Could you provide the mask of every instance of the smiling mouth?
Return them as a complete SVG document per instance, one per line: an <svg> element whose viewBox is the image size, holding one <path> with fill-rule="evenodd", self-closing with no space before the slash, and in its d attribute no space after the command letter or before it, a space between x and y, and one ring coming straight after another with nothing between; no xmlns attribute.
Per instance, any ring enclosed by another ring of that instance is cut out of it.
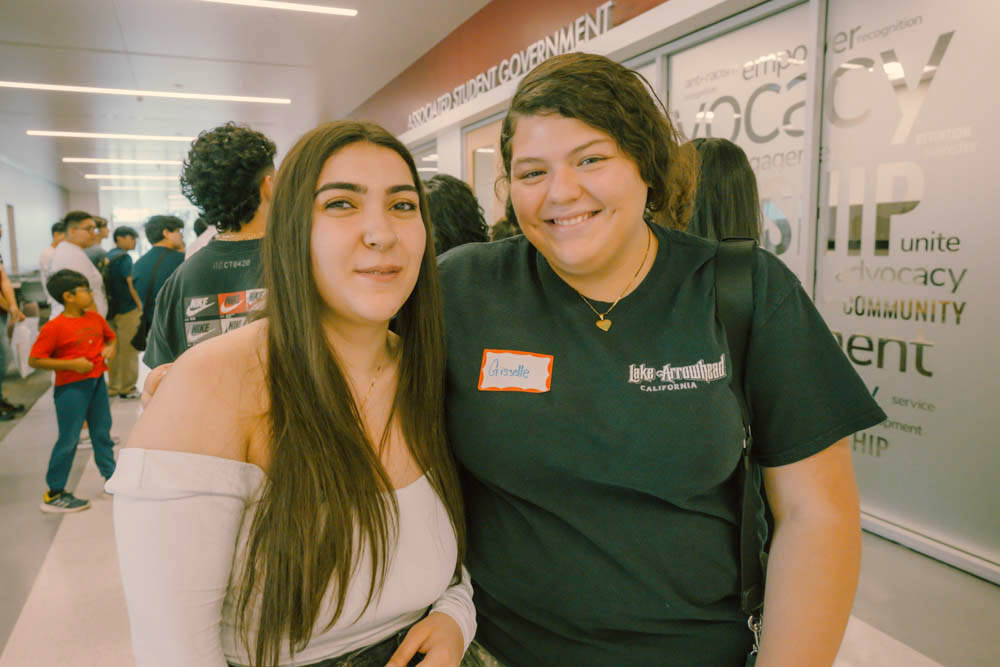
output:
<svg viewBox="0 0 1000 667"><path fill-rule="evenodd" d="M574 217L563 217L548 219L544 221L556 226L567 227L577 225L582 223L597 215L601 211L597 210L573 216Z"/></svg>

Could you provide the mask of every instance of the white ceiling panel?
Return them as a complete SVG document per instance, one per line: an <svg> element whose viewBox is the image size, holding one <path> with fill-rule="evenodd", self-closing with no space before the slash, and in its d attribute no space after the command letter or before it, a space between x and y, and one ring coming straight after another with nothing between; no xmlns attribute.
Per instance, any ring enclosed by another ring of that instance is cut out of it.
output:
<svg viewBox="0 0 1000 667"><path fill-rule="evenodd" d="M114 10L115 0L1 0L2 20L0 24L0 41L27 45L120 51L124 49Z"/></svg>

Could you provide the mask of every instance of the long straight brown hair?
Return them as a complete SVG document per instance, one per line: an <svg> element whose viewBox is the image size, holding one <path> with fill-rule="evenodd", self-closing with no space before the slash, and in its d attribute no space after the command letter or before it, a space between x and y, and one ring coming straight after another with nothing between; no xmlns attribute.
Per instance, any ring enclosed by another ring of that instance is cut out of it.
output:
<svg viewBox="0 0 1000 667"><path fill-rule="evenodd" d="M285 641L291 655L303 649L310 640L326 592L333 584L337 603L327 629L341 617L358 554L367 548L373 563L366 608L378 594L387 569L391 543L397 533L398 510L392 485L379 459L376 446L367 435L345 374L320 325L324 305L315 286L310 248L314 192L324 163L342 148L360 141L394 150L407 165L418 193L420 210L426 232L426 246L415 288L398 313L395 328L402 341L398 386L388 422L397 418L411 452L447 509L458 542L457 574L465 553L464 513L456 465L445 440L444 417L445 358L442 309L433 241L424 192L413 159L405 147L383 128L369 123L341 121L323 125L305 134L286 156L278 172L262 252L268 318L266 376L269 400L270 460L267 479L250 528L245 564L237 580L237 629L258 667L276 666ZM254 618L254 606L259 601L259 618Z"/></svg>

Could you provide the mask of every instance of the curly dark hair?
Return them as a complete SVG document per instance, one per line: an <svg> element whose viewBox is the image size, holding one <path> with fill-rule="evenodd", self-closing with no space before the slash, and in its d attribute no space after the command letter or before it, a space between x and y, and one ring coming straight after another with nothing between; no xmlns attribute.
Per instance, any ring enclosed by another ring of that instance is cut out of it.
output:
<svg viewBox="0 0 1000 667"><path fill-rule="evenodd" d="M180 180L183 195L202 212L204 218L220 231L239 231L244 224L252 219L261 203L260 186L264 178L274 170L275 144L264 135L246 127L229 122L224 125L201 133L193 143L184 164Z"/></svg>
<svg viewBox="0 0 1000 667"><path fill-rule="evenodd" d="M696 185L696 163L692 150L680 150L680 137L658 99L651 95L648 83L640 74L603 56L580 53L569 53L551 58L536 67L519 84L501 128L500 146L504 169L503 180L510 181L512 140L519 117L532 115L555 114L579 120L609 135L623 152L633 160L648 188L645 217L666 226L683 229L688 219Z"/></svg>
<svg viewBox="0 0 1000 667"><path fill-rule="evenodd" d="M447 174L439 174L424 182L426 196L433 227L436 254L440 254L454 247L468 243L489 241L489 229L485 221L483 210L471 188L463 181Z"/></svg>

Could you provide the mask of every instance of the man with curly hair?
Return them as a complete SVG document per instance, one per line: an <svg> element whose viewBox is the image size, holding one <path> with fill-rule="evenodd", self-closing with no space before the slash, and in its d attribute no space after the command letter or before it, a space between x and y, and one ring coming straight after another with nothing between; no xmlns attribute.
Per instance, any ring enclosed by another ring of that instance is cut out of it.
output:
<svg viewBox="0 0 1000 667"><path fill-rule="evenodd" d="M241 326L247 322L249 312L263 304L264 293L260 271L260 246L265 230L270 201L276 146L265 135L231 122L200 134L193 143L183 166L181 177L182 193L219 232L202 250L192 255L169 279L160 293L143 360L150 367L172 362L193 345Z"/></svg>

